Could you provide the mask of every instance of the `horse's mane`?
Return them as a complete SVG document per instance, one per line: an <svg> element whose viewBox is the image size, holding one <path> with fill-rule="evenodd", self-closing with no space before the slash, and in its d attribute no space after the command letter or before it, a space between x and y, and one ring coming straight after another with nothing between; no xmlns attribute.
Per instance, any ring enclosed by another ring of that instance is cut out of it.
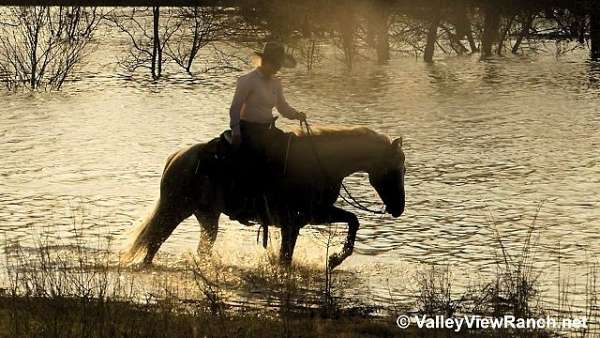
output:
<svg viewBox="0 0 600 338"><path fill-rule="evenodd" d="M369 137L385 143L390 144L391 142L388 136L379 133L369 128L365 127L351 126L353 127L334 126L336 127L328 126L317 126L311 128L312 135L316 137L351 137L360 136ZM295 130L294 133L299 137L304 137L308 136L308 135L305 129L300 130Z"/></svg>

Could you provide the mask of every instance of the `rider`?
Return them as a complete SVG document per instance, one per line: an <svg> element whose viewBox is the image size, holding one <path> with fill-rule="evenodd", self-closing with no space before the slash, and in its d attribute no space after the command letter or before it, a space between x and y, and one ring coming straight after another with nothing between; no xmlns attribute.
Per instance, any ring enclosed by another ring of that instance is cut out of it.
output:
<svg viewBox="0 0 600 338"><path fill-rule="evenodd" d="M264 134L274 134L273 131L281 131L275 127L272 110L275 106L280 114L290 119L304 120L306 116L289 105L284 98L281 82L275 75L283 66L290 67L293 59L285 53L283 46L276 42L267 42L262 53L256 53L260 58L260 65L254 70L238 79L235 93L230 110L230 124L233 134L233 142L236 147L244 143L259 141Z"/></svg>
<svg viewBox="0 0 600 338"><path fill-rule="evenodd" d="M250 188L252 194L260 194L265 188L260 186L268 183L266 178L269 174L268 169L264 166L269 158L267 153L273 153L273 146L280 148L285 144L287 139L284 132L275 127L275 119L271 111L275 106L279 113L286 118L300 120L306 120L306 115L291 107L285 100L281 83L274 75L283 67L293 67L293 59L286 54L282 44L275 42L267 42L262 53L256 53L260 58L260 65L252 71L238 78L234 97L230 109L230 125L232 132L232 142L235 148L240 150L246 155L251 155L251 162L258 163L258 167L246 170L250 168L241 168L245 173L244 182L254 186ZM252 173L253 170L258 172Z"/></svg>

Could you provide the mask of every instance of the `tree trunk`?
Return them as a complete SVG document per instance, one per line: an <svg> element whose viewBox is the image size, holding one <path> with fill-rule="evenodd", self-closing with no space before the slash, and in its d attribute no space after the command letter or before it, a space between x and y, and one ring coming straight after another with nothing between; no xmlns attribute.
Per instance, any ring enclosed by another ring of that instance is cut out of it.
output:
<svg viewBox="0 0 600 338"><path fill-rule="evenodd" d="M159 23L160 17L160 7L156 6L153 9L153 49L151 70L153 79L157 79L161 76L162 68L161 70L162 62L162 51L160 47Z"/></svg>
<svg viewBox="0 0 600 338"><path fill-rule="evenodd" d="M471 30L469 30L466 34L469 44L471 51L471 53L474 53L479 51L479 48L476 43Z"/></svg>
<svg viewBox="0 0 600 338"><path fill-rule="evenodd" d="M471 53L477 52L479 50L473 36L471 23L468 14L468 10L464 2L460 0L456 6L453 13L453 18L452 25L454 26L456 33L455 40L462 40L465 36L469 43ZM462 43L459 44L462 46Z"/></svg>
<svg viewBox="0 0 600 338"><path fill-rule="evenodd" d="M502 33L501 37L499 38L497 50L496 51L497 55L502 55L502 54L504 47L504 42L509 34L514 20L516 18L516 14L509 19L505 28Z"/></svg>
<svg viewBox="0 0 600 338"><path fill-rule="evenodd" d="M590 16L590 29L591 51L591 55L590 55L592 59L600 59L600 9L594 7Z"/></svg>
<svg viewBox="0 0 600 338"><path fill-rule="evenodd" d="M386 1L380 0L375 0L368 3L366 10L367 29L366 34L366 41L368 45L376 51L378 64L383 64L388 61L390 56L389 45L389 8L390 4Z"/></svg>
<svg viewBox="0 0 600 338"><path fill-rule="evenodd" d="M388 61L390 57L389 36L389 13L383 5L380 5L377 9L377 28L376 43L378 62L380 65Z"/></svg>
<svg viewBox="0 0 600 338"><path fill-rule="evenodd" d="M31 89L35 89L37 86L37 75L38 67L37 52L39 40L39 26L39 22L35 22L34 25L36 25L33 37L31 44L31 72L30 85Z"/></svg>
<svg viewBox="0 0 600 338"><path fill-rule="evenodd" d="M349 69L352 69L354 58L356 52L355 47L355 40L354 42L356 25L354 14L352 9L347 6L343 6L338 8L338 18L342 43L342 47L344 54L345 63Z"/></svg>
<svg viewBox="0 0 600 338"><path fill-rule="evenodd" d="M385 25L378 35L377 42L377 49L378 63L382 64L389 61L390 57L389 36L387 21Z"/></svg>
<svg viewBox="0 0 600 338"><path fill-rule="evenodd" d="M433 58L435 50L435 44L437 40L437 33L438 29L441 19L441 13L439 7L437 7L430 23L429 28L427 35L426 45L424 53L424 61L429 63L433 62Z"/></svg>
<svg viewBox="0 0 600 338"><path fill-rule="evenodd" d="M517 54L521 44L522 44L523 39L528 35L533 23L535 16L535 14L529 14L526 19L526 20L523 24L521 31L513 47L511 52L514 54Z"/></svg>
<svg viewBox="0 0 600 338"><path fill-rule="evenodd" d="M488 57L492 55L492 50L493 44L497 42L497 38L500 21L500 14L493 4L489 3L484 6L484 28L482 38L482 57Z"/></svg>
<svg viewBox="0 0 600 338"><path fill-rule="evenodd" d="M202 35L199 18L200 14L198 7L194 7L193 14L194 12L194 25L193 38L189 55L187 63L185 68L187 73L191 75L192 74L191 69L194 61L197 55L200 48L201 41L200 40Z"/></svg>

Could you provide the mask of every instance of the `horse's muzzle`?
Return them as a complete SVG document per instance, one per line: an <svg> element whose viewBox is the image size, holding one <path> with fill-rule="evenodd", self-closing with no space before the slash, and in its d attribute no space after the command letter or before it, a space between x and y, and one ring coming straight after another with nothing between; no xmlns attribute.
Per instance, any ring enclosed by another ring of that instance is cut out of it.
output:
<svg viewBox="0 0 600 338"><path fill-rule="evenodd" d="M392 217L396 218L401 216L402 215L404 210L402 209L394 209L386 208L386 212L392 215Z"/></svg>

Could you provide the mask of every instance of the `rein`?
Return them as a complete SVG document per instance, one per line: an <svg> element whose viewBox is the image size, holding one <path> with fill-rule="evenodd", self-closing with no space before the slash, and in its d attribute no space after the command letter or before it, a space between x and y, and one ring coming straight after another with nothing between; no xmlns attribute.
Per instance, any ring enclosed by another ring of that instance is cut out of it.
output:
<svg viewBox="0 0 600 338"><path fill-rule="evenodd" d="M341 186L348 196L347 198L338 191L338 196L342 198L346 203L355 208L375 214L383 215L386 214L384 211L371 209L360 202L353 196L342 181ZM312 138L313 136L312 130L307 120L305 119L300 121L300 125L301 131L303 128L303 123L306 127L306 130L309 137L310 144L316 158L317 163L324 177L329 178L321 162L314 142Z"/></svg>

